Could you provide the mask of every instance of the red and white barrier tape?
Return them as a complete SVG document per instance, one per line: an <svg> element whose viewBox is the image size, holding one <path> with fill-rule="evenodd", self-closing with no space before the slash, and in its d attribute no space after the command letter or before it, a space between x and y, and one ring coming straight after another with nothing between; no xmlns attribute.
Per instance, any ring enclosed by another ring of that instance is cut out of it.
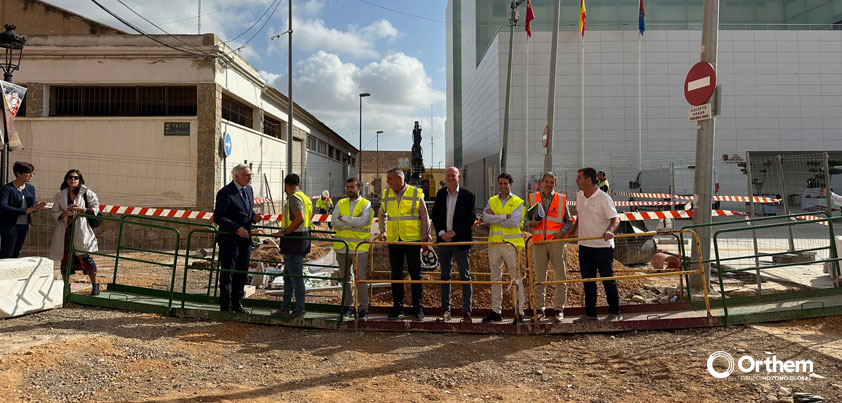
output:
<svg viewBox="0 0 842 403"><path fill-rule="evenodd" d="M618 192L617 191L616 196L648 198L658 198L663 199L670 198L670 194L658 193L640 193ZM751 202L751 199L747 196L716 195L711 197L713 201ZM758 197L753 197L753 201L757 203L780 203L780 199L765 197ZM674 199L693 201L693 196L686 196L674 195Z"/></svg>
<svg viewBox="0 0 842 403"><path fill-rule="evenodd" d="M802 215L804 216L799 216L795 217L795 218L803 220L813 220L826 219L826 217L822 217L809 215ZM818 221L820 222L816 222L816 224L824 225L826 226L828 225L828 221Z"/></svg>
<svg viewBox="0 0 842 403"><path fill-rule="evenodd" d="M103 213L118 214L129 214L147 216L175 218L198 219L211 220L214 214L210 212L206 212L187 210L181 210L160 208L140 207L101 205L99 210ZM330 222L330 214L316 214L312 216L311 221L318 222ZM282 215L278 214L272 215L263 215L263 221L282 221Z"/></svg>
<svg viewBox="0 0 842 403"><path fill-rule="evenodd" d="M678 210L674 211L637 212L623 213L619 214L621 221L659 220L669 218L684 219L693 217L693 210ZM744 213L735 211L725 210L712 210L712 216L730 216L745 215Z"/></svg>
<svg viewBox="0 0 842 403"><path fill-rule="evenodd" d="M675 202L667 201L614 201L614 205L620 207L628 207L651 206L668 206L673 204L677 205L687 203L684 201L673 201ZM568 201L567 204L569 206L573 206L577 205L575 201Z"/></svg>
<svg viewBox="0 0 842 403"><path fill-rule="evenodd" d="M267 197L258 196L254 198L254 201L256 205L265 203L273 201L272 200L272 199L268 197Z"/></svg>

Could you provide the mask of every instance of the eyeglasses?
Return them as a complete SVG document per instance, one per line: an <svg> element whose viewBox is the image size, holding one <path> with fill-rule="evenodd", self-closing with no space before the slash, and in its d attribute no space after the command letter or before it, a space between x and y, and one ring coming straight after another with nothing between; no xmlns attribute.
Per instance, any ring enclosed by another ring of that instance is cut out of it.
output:
<svg viewBox="0 0 842 403"><path fill-rule="evenodd" d="M81 178L78 176L69 176L65 179L74 180L78 180Z"/></svg>

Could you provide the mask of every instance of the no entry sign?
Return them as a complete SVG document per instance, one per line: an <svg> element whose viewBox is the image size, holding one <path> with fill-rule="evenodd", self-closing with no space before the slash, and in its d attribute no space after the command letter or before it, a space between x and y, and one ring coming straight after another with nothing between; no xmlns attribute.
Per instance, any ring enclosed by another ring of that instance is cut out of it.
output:
<svg viewBox="0 0 842 403"><path fill-rule="evenodd" d="M698 106L707 102L713 94L716 87L716 74L712 65L707 62L699 62L691 68L686 77L684 87L684 92L686 100L693 106Z"/></svg>

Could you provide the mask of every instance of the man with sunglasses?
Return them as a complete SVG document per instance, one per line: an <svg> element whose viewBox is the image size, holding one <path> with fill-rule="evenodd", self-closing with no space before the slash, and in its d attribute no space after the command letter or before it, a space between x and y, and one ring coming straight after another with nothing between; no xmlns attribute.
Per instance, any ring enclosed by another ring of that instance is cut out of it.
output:
<svg viewBox="0 0 842 403"><path fill-rule="evenodd" d="M245 313L242 302L249 264L251 240L250 234L252 225L263 218L254 211L254 199L253 190L250 184L253 175L248 165L244 164L237 164L232 170L233 181L217 192L213 220L219 226L220 232L216 240L219 245L219 259L222 270L219 276L219 293L220 310Z"/></svg>

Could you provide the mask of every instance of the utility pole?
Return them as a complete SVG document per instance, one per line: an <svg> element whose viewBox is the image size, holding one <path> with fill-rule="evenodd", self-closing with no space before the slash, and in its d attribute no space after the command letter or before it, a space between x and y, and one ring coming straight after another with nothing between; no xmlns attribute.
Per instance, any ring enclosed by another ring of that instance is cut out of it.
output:
<svg viewBox="0 0 842 403"><path fill-rule="evenodd" d="M693 224L709 224L711 220L713 161L713 147L715 131L715 115L709 119L697 122L696 157L696 165L694 183L695 195L693 217ZM716 70L719 17L719 0L704 0L701 51L701 61L710 63ZM694 229L700 238L700 244L703 261L708 260L710 256L710 226L701 226ZM699 275L691 275L689 279L690 287L697 291L710 286L710 263L705 263L704 268L704 283ZM695 248L691 248L693 261L698 262L699 258ZM718 99L715 95L714 102Z"/></svg>
<svg viewBox="0 0 842 403"><path fill-rule="evenodd" d="M555 0L553 22L552 46L550 64L550 70L548 92L547 119L545 129L547 133L547 145L545 149L544 170L546 172L552 171L553 132L555 93L555 85L558 45L559 20L560 16L560 0Z"/></svg>
<svg viewBox="0 0 842 403"><path fill-rule="evenodd" d="M431 103L431 117L430 132L431 152L430 156L431 162L431 173L434 168L434 154L433 123L433 106Z"/></svg>
<svg viewBox="0 0 842 403"><path fill-rule="evenodd" d="M292 22L292 0L289 0L288 29L288 115L288 122L287 151L287 174L293 173L293 147L294 143L293 132L293 65L292 35L293 33ZM303 174L303 166L301 172L298 174Z"/></svg>
<svg viewBox="0 0 842 403"><path fill-rule="evenodd" d="M197 34L201 34L201 0L198 0L198 8L197 19L198 23L197 30Z"/></svg>

